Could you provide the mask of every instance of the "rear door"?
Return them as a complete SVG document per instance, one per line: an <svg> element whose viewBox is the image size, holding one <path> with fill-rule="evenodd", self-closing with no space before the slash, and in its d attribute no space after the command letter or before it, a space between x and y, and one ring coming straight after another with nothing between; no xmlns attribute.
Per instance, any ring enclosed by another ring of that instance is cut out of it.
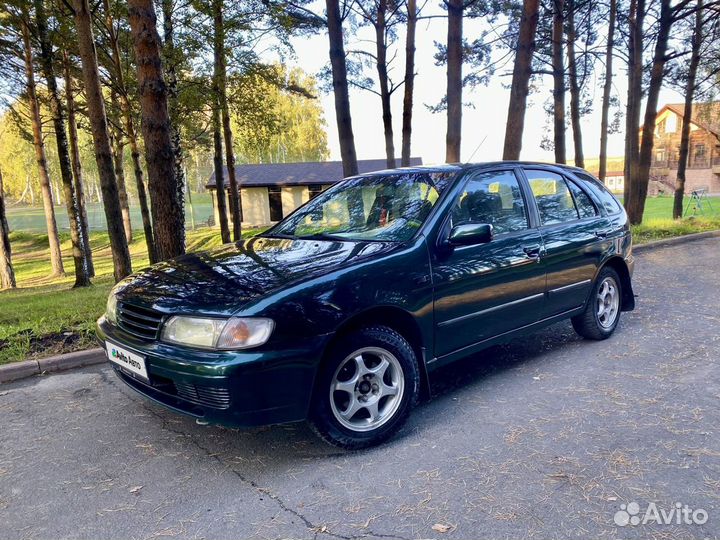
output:
<svg viewBox="0 0 720 540"><path fill-rule="evenodd" d="M436 343L435 355L439 357L540 319L544 308L545 269L542 260L542 239L529 210L517 170L509 169L478 172L467 181L454 204L441 236L447 236L452 226L470 223L490 223L494 229L494 237L489 243L436 250L433 262L433 278L435 299Z"/></svg>
<svg viewBox="0 0 720 540"><path fill-rule="evenodd" d="M540 220L540 231L545 249L545 266L547 274L545 317L555 315L581 306L589 295L592 285L592 280L602 259L606 230L610 227L589 195L577 184L559 173L539 168L525 167L524 171L531 189Z"/></svg>

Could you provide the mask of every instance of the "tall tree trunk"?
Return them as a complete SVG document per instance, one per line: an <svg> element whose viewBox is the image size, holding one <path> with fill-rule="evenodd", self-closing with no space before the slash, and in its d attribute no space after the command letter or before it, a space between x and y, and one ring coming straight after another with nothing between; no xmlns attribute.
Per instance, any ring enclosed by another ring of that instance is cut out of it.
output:
<svg viewBox="0 0 720 540"><path fill-rule="evenodd" d="M56 140L65 201L69 223L75 271L75 280L74 287L83 287L91 284L88 270L83 250L84 243L80 223L80 218L74 185L66 131L64 112L59 96L54 68L54 55L47 25L47 18L43 0L34 0L38 36L41 52L40 56L42 69L46 80Z"/></svg>
<svg viewBox="0 0 720 540"><path fill-rule="evenodd" d="M216 201L218 213L218 218L221 235L221 239L223 243L229 243L231 239L228 223L226 201L226 192L223 169L223 157L220 108L217 85L214 85L214 94L215 96L213 104L212 119L214 154L214 167L216 186Z"/></svg>
<svg viewBox="0 0 720 540"><path fill-rule="evenodd" d="M16 281L12 261L12 255L9 237L9 227L6 216L2 171L0 169L0 288L6 289L16 287Z"/></svg>
<svg viewBox="0 0 720 540"><path fill-rule="evenodd" d="M164 80L160 55L160 39L157 31L156 16L152 0L129 0L129 16L133 37L138 69L138 78L142 117L142 128L145 144L155 243L158 257L163 260L183 254L185 250L184 199L183 190L178 191L178 185L175 176L174 155L171 137L170 122L167 105L167 91Z"/></svg>
<svg viewBox="0 0 720 540"><path fill-rule="evenodd" d="M644 43L645 0L631 0L628 22L629 27L628 48L628 88L626 106L624 188L624 204L627 210L631 198L630 191L633 180L637 175L639 152L640 107L642 96L643 63L642 59Z"/></svg>
<svg viewBox="0 0 720 540"><path fill-rule="evenodd" d="M242 219L240 194L236 178L234 150L227 94L227 72L225 56L225 36L222 0L213 0L214 40L214 61L216 65L217 79L216 83L218 100L220 107L221 119L223 131L228 182L228 196L233 228L233 238L235 242L241 240L241 223Z"/></svg>
<svg viewBox="0 0 720 540"><path fill-rule="evenodd" d="M126 185L123 160L125 144L121 130L114 126L110 129L111 137L110 141L114 167L118 190L119 201L121 210L123 226L128 244L132 242L132 227L128 196ZM111 99L114 107L117 107L117 97L113 91Z"/></svg>
<svg viewBox="0 0 720 540"><path fill-rule="evenodd" d="M152 219L148 205L147 194L144 180L144 176L140 161L140 154L137 133L134 122L132 108L128 97L121 60L118 37L115 28L108 0L103 0L106 17L106 25L111 45L111 56L115 71L114 75L116 86L119 90L120 106L129 143L134 175L143 225L143 230L150 263L159 262L152 229Z"/></svg>
<svg viewBox="0 0 720 540"><path fill-rule="evenodd" d="M539 0L523 0L523 12L520 24L518 44L514 65L505 135L503 160L518 160L520 156L524 126L525 113L532 67L532 59L535 47L535 37L539 13Z"/></svg>
<svg viewBox="0 0 720 540"><path fill-rule="evenodd" d="M563 57L564 13L564 0L554 0L553 24L552 35L553 96L554 138L554 150L556 163L566 164L565 114L565 75Z"/></svg>
<svg viewBox="0 0 720 540"><path fill-rule="evenodd" d="M81 57L87 107L94 147L95 156L102 193L103 204L113 260L114 277L116 282L121 280L132 272L132 267L127 239L124 228L118 187L113 162L106 115L100 82L92 30L91 15L87 0L74 0L75 18L79 52Z"/></svg>
<svg viewBox="0 0 720 540"><path fill-rule="evenodd" d="M614 36L617 13L617 0L610 0L610 8L605 59L605 72L602 101L601 122L600 147L599 160L599 179L604 183L607 175L607 153L609 122L609 111L612 83L612 70L613 58Z"/></svg>
<svg viewBox="0 0 720 540"><path fill-rule="evenodd" d="M446 3L448 12L447 45L447 87L446 91L447 111L446 156L446 163L460 162L461 146L462 114L462 61L463 19L463 0L450 0Z"/></svg>
<svg viewBox="0 0 720 540"><path fill-rule="evenodd" d="M584 168L584 157L582 139L582 133L580 119L580 89L578 79L575 45L576 40L575 21L575 13L576 9L574 0L568 0L567 35L568 73L570 85L570 103L571 121L573 134L574 150L575 155L574 160L577 167Z"/></svg>
<svg viewBox="0 0 720 540"><path fill-rule="evenodd" d="M703 38L703 0L697 0L695 26L692 41L691 55L688 76L686 84L684 110L678 161L678 167L673 207L673 219L682 219L683 209L683 201L686 178L686 171L689 153L690 128L692 117L692 104L696 88L696 77L700 59L700 55Z"/></svg>
<svg viewBox="0 0 720 540"><path fill-rule="evenodd" d="M387 57L387 30L386 17L388 6L387 0L379 0L377 12L377 18L374 24L376 37L376 52L377 60L376 64L380 89L381 104L382 110L382 119L384 132L386 155L386 164L388 168L396 168L394 141L394 136L392 123L391 100L391 96L389 87Z"/></svg>
<svg viewBox="0 0 720 540"><path fill-rule="evenodd" d="M647 196L654 138L658 101L665 70L667 46L673 19L672 14L671 0L661 0L660 15L658 25L658 33L653 58L650 81L648 89L638 164L636 175L631 181L630 200L627 206L629 222L636 225L642 222L645 204Z"/></svg>
<svg viewBox="0 0 720 540"><path fill-rule="evenodd" d="M416 0L407 0L407 8L406 49L404 87L402 122L402 139L401 162L402 166L410 166L412 129L413 103L415 72L415 40L417 21L417 9Z"/></svg>
<svg viewBox="0 0 720 540"><path fill-rule="evenodd" d="M350 107L346 60L343 40L342 17L340 11L339 0L326 0L327 19L329 42L329 53L331 65L333 84L335 108L344 177L352 176L358 174L358 169Z"/></svg>
<svg viewBox="0 0 720 540"><path fill-rule="evenodd" d="M42 132L42 123L40 115L35 83L30 33L27 22L28 14L24 13L21 27L23 39L26 80L26 85L31 118L35 155L38 168L38 175L42 196L49 243L52 276L60 276L64 274L64 270L53 201L53 196Z"/></svg>
<svg viewBox="0 0 720 540"><path fill-rule="evenodd" d="M170 119L171 136L176 183L177 181L178 199L184 200L185 186L185 180L184 157L182 149L179 126L180 121L179 112L176 67L178 52L175 47L173 13L173 0L162 0L161 5L163 16L163 38L162 51L165 70L165 75L168 97L168 112Z"/></svg>
<svg viewBox="0 0 720 540"><path fill-rule="evenodd" d="M73 80L70 71L70 62L67 50L63 50L63 61L65 85L66 103L68 114L68 135L75 190L80 217L80 225L83 242L83 252L89 276L93 278L95 274L90 241L90 235L85 198L81 163L79 151L75 103L74 99Z"/></svg>

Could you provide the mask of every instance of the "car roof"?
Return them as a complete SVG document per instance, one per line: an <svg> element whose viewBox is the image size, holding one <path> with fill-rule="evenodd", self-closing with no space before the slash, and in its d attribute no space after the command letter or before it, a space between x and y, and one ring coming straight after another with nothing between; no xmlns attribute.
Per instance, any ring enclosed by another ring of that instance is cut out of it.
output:
<svg viewBox="0 0 720 540"><path fill-rule="evenodd" d="M463 172L471 170L481 170L487 168L492 168L505 165L542 167L549 169L558 169L572 172L577 171L589 174L585 170L578 167L556 163L525 161L500 161L473 163L458 163L405 167L381 170L356 175L355 177L361 177L379 175L388 175L400 173L442 173Z"/></svg>

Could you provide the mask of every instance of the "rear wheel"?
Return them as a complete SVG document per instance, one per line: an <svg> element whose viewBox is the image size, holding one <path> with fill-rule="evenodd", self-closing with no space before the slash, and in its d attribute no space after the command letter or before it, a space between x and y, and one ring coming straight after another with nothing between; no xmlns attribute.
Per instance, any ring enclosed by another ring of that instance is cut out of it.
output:
<svg viewBox="0 0 720 540"><path fill-rule="evenodd" d="M332 350L320 373L313 402L311 423L316 432L329 443L347 449L357 449L376 445L386 440L401 428L418 399L420 382L417 361L412 347L399 333L385 326L373 326L356 331L343 338L341 343Z"/></svg>
<svg viewBox="0 0 720 540"><path fill-rule="evenodd" d="M572 318L572 324L577 333L587 339L600 340L608 338L614 331L619 321L621 309L621 287L619 277L615 270L609 267L604 267L599 274L584 312Z"/></svg>

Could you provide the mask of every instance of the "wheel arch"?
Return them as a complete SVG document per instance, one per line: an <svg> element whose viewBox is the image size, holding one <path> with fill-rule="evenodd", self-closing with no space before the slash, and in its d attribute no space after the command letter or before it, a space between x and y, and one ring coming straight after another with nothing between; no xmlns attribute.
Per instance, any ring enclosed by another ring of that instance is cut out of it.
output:
<svg viewBox="0 0 720 540"><path fill-rule="evenodd" d="M349 333L364 327L375 326L386 326L397 332L409 342L416 356L420 373L421 387L421 399L427 399L430 395L430 388L428 374L425 360L426 346L420 326L414 316L406 310L393 306L376 306L363 311L352 316L341 323L335 331L332 337L325 346L318 370L322 369L329 355L336 343ZM314 394L316 388L312 388ZM316 385L318 379L316 374Z"/></svg>
<svg viewBox="0 0 720 540"><path fill-rule="evenodd" d="M632 311L635 306L635 301L631 278L628 266L624 259L619 256L614 256L609 259L599 268L595 278L596 279L602 269L606 267L612 268L619 275L622 294L621 302L621 311Z"/></svg>

